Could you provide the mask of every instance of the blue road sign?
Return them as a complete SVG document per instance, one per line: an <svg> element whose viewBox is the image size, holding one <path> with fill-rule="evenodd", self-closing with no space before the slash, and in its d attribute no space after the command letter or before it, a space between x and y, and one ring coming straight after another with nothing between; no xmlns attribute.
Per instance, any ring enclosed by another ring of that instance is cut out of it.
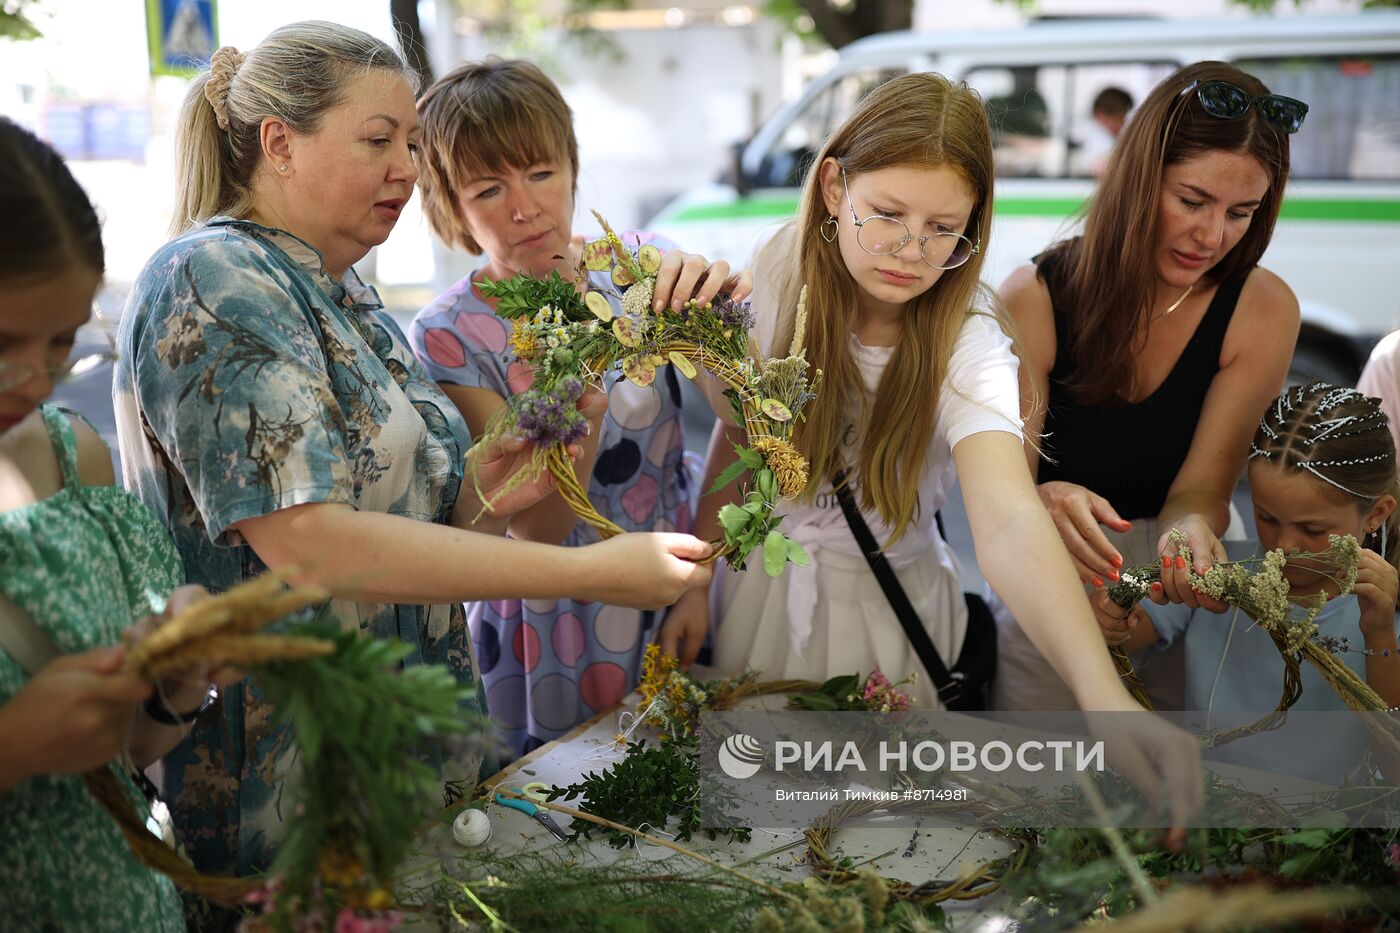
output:
<svg viewBox="0 0 1400 933"><path fill-rule="evenodd" d="M152 74L184 76L207 66L214 51L218 48L217 31L217 0L146 0L149 50Z"/></svg>

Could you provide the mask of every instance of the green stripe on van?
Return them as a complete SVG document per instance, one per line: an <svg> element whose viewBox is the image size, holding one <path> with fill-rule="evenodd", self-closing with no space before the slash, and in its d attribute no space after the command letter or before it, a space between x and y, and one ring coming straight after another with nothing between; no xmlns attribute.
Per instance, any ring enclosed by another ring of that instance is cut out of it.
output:
<svg viewBox="0 0 1400 933"><path fill-rule="evenodd" d="M1281 214L1284 219L1347 222L1400 222L1400 200L1371 200L1312 198L1304 199L1295 198L1285 200ZM768 197L742 199L729 204L699 205L681 209L669 218L669 222L687 222L741 219L779 219L793 216L797 210L797 198ZM1002 216L1064 218L1078 210L1083 201L1076 198L1005 197L996 201L996 213Z"/></svg>
<svg viewBox="0 0 1400 933"><path fill-rule="evenodd" d="M1361 200L1326 199L1286 199L1281 208L1281 217L1288 219L1334 221L1357 221L1390 222L1400 221L1400 201L1390 200L1365 201Z"/></svg>

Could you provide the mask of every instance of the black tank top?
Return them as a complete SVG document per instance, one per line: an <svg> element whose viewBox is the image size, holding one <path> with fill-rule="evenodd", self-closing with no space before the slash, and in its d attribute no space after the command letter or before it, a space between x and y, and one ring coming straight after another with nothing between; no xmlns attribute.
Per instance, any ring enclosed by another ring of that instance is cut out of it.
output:
<svg viewBox="0 0 1400 933"><path fill-rule="evenodd" d="M1138 403L1121 402L1088 406L1077 403L1064 383L1074 366L1067 313L1063 306L1063 276L1056 274L1060 256L1043 254L1035 259L1040 276L1049 289L1057 335L1056 361L1050 375L1044 450L1056 462L1040 461L1039 481L1061 480L1079 484L1107 499L1124 519L1155 518L1161 510L1170 487L1187 456L1209 387L1217 371L1225 335L1247 276L1221 283L1210 305L1172 370L1156 391Z"/></svg>

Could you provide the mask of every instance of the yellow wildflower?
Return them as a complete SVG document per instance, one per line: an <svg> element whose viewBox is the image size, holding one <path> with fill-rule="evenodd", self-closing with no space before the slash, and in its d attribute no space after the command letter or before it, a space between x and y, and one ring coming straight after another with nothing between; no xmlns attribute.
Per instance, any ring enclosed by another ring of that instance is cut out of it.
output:
<svg viewBox="0 0 1400 933"><path fill-rule="evenodd" d="M514 354L522 360L527 360L533 357L537 351L538 345L535 335L530 331L517 327L513 331L509 339L510 346Z"/></svg>
<svg viewBox="0 0 1400 933"><path fill-rule="evenodd" d="M773 472L778 484L780 496L786 499L796 499L806 488L809 476L807 461L786 439L766 436L753 439L752 448L763 456L767 465Z"/></svg>

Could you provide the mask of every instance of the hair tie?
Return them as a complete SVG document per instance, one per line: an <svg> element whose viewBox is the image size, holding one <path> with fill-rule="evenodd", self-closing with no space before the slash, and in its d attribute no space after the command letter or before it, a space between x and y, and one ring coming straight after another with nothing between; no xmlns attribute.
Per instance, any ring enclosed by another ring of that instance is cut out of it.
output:
<svg viewBox="0 0 1400 933"><path fill-rule="evenodd" d="M211 57L209 76L203 88L204 94L214 111L219 128L226 131L229 127L228 102L231 82L246 56L231 46L220 47Z"/></svg>

